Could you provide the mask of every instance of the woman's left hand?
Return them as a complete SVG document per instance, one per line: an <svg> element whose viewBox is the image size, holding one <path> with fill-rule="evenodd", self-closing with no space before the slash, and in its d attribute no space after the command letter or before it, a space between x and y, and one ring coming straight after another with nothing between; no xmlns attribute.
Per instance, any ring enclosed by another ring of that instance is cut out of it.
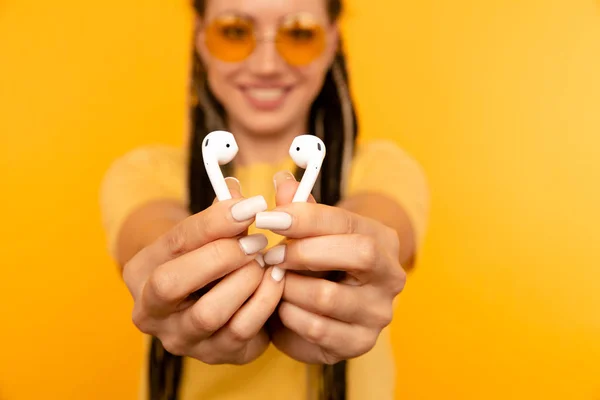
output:
<svg viewBox="0 0 600 400"><path fill-rule="evenodd" d="M302 362L331 364L362 355L373 348L382 329L391 323L393 312L393 300L404 288L406 275L399 262L399 243L396 231L376 221L337 207L311 203L293 203L278 207L275 211L291 215L291 225L286 229L271 229L289 239L284 244L275 247L265 254L265 262L287 270L286 282L277 318L271 321L273 342L279 349L293 358ZM317 277L304 275L301 271L325 272L330 271L344 271L346 276L339 283ZM262 223L257 216L257 226Z"/></svg>

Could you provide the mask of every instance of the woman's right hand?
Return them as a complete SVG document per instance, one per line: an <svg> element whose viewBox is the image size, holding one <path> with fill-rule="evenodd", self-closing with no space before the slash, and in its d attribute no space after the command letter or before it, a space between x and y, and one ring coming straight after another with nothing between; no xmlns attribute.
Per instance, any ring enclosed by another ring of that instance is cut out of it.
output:
<svg viewBox="0 0 600 400"><path fill-rule="evenodd" d="M283 291L283 280L277 281L273 278L270 270L264 271L261 252L266 246L268 241L262 234L245 236L247 229L252 223L256 213L266 210L266 202L261 196L247 199L240 198L239 188L231 190L234 199L215 203L205 210L187 218L161 237L135 255L123 268L123 278L134 300L132 318L134 323L142 332L159 338L166 350L173 354L191 357L209 364L242 364L250 362L262 354L269 344L269 338L264 326L278 305ZM217 283L197 299L193 294L220 279ZM228 185L237 184L228 179Z"/></svg>

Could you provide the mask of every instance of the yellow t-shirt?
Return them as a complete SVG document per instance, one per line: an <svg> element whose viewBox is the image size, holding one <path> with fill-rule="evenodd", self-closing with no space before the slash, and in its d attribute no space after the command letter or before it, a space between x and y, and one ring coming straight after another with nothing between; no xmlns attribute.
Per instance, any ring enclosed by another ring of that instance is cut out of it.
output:
<svg viewBox="0 0 600 400"><path fill-rule="evenodd" d="M138 148L117 159L108 170L101 185L101 211L110 254L114 257L117 237L121 226L130 213L147 202L159 199L175 199L187 205L187 153L181 148L156 145ZM306 365L291 359L271 345L263 355L253 362L243 366L223 365L211 366L190 358L185 358L180 400L258 400L271 399L306 400L309 394L307 382L309 373ZM352 165L346 196L362 192L376 192L384 194L395 200L407 212L416 234L417 246L421 243L424 236L429 206L429 194L424 174L417 162L391 141L377 140L359 144ZM375 347L363 356L350 360L347 365L348 400L390 400L394 398L395 372L389 330L389 326L381 334ZM277 171L295 169L292 160L288 158L281 165L258 164L237 168L235 173L241 184L242 194L246 197L263 195L271 210L274 206L275 191L272 178ZM282 238L270 231L258 230L252 225L248 233L265 233L271 247ZM140 399L147 399L147 360L144 361L140 394ZM145 336L145 349L149 349L149 337Z"/></svg>

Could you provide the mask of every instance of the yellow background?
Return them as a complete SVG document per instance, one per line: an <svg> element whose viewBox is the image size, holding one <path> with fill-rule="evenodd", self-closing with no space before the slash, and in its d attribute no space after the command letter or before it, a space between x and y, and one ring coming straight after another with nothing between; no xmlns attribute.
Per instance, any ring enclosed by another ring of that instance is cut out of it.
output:
<svg viewBox="0 0 600 400"><path fill-rule="evenodd" d="M425 168L432 188L431 225L420 261L403 294L393 327L399 370L399 399L600 399L600 171L600 5L595 0L434 0L377 2L350 0L345 26L353 76L353 90L359 105L364 137L393 138L416 157ZM190 12L183 0L84 1L0 0L0 181L2 196L0 306L0 399L134 399L141 352L139 336L130 322L131 301L105 251L97 201L99 180L111 160L134 147L151 142L182 143L190 21Z"/></svg>

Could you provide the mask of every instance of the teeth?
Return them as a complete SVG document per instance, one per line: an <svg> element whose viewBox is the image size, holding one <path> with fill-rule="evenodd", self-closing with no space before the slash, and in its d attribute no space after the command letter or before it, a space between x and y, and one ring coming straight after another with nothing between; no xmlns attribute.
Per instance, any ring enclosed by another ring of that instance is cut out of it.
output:
<svg viewBox="0 0 600 400"><path fill-rule="evenodd" d="M247 91L249 95L257 100L262 101L270 101L275 100L279 98L284 94L284 89L275 88L273 89L250 89Z"/></svg>

